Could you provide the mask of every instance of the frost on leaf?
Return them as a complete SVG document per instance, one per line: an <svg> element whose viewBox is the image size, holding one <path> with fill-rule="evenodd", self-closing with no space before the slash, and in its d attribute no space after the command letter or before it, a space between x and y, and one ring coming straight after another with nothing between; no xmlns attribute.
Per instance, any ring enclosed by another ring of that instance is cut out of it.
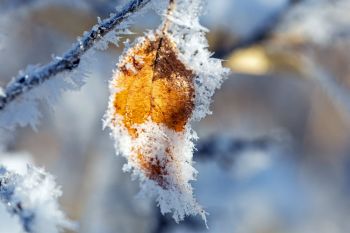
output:
<svg viewBox="0 0 350 233"><path fill-rule="evenodd" d="M109 126L114 130L115 138L119 141L118 147L128 159L128 167L132 169L136 175L140 176L142 181L153 184L158 190L158 199L162 212L174 212L174 219L181 220L185 215L194 214L200 214L204 216L204 212L194 199L189 181L193 179L195 170L191 167L192 153L191 133L187 125L192 115L194 107L194 81L195 73L179 60L176 46L167 34L157 34L148 36L129 50L119 64L118 69L111 83L111 89L115 91L111 96L108 113Z"/></svg>
<svg viewBox="0 0 350 233"><path fill-rule="evenodd" d="M204 32L208 30L199 25L199 17L201 8L201 1L177 0L174 8L174 1L170 1L167 13L162 15L166 18L162 28L155 33L149 33L144 37L139 39L122 57L110 85L111 94L108 108L105 118L105 125L111 128L117 152L127 158L127 163L123 169L132 172L133 176L139 178L141 182L141 193L155 197L162 213L172 213L176 221L182 220L187 215L201 215L205 221L205 213L201 206L195 200L190 182L195 179L197 172L192 166L192 159L194 146L192 140L197 138L190 126L191 121L199 120L209 113L209 106L213 93L221 84L228 72L221 64L221 60L210 58L211 54L207 48L207 43Z"/></svg>

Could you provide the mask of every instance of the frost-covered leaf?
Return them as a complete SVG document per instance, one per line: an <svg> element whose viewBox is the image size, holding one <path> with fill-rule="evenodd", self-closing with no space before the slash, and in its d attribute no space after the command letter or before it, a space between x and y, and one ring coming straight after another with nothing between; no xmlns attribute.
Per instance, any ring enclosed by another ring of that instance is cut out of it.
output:
<svg viewBox="0 0 350 233"><path fill-rule="evenodd" d="M167 35L162 36L156 35L154 39L147 37L142 42L133 48L119 65L119 70L114 79L115 88L121 90L115 94L113 105L117 114L123 117L123 124L134 137L138 137L134 125L145 123L149 118L152 122L165 124L168 128L179 132L183 130L192 113L194 105L194 90L193 81L194 75L177 57L177 52L174 44Z"/></svg>
<svg viewBox="0 0 350 233"><path fill-rule="evenodd" d="M111 128L122 131L130 143L123 153L128 156L128 166L134 170L135 174L141 175L143 180L153 182L161 194L160 199L167 199L173 195L173 200L168 200L169 206L165 212L174 211L174 217L178 220L189 214L204 214L202 208L197 204L192 196L192 189L188 183L193 177L194 170L191 166L191 158L187 158L182 155L193 151L191 146L184 152L185 145L191 145L186 135L187 125L192 115L194 107L194 73L181 62L178 57L178 52L175 45L167 34L159 33L155 35L148 35L128 51L118 66L118 70L111 83L111 88L118 91L111 95L109 112ZM180 205L172 206L175 201Z"/></svg>
<svg viewBox="0 0 350 233"><path fill-rule="evenodd" d="M178 8L172 15L166 14L165 26L160 28L156 33L149 33L144 37L137 40L133 47L128 50L121 59L118 65L117 70L110 84L111 94L105 123L112 129L112 136L116 139L116 150L128 159L125 170L130 171L141 180L142 193L156 197L162 213L172 212L176 221L182 220L186 215L201 215L205 221L205 211L195 200L190 182L194 180L197 172L192 166L193 144L191 140L197 138L190 126L191 121L200 119L207 114L211 96L220 84L227 73L226 69L222 68L220 60L211 59L204 34L205 29L197 22L200 8L200 1L176 1Z"/></svg>

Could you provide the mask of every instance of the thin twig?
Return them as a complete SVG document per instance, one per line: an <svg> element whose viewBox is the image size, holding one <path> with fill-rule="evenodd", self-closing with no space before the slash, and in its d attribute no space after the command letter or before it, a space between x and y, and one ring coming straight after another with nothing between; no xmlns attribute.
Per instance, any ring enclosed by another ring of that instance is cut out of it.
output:
<svg viewBox="0 0 350 233"><path fill-rule="evenodd" d="M81 57L108 33L132 14L140 9L152 0L133 0L120 11L100 22L82 37L81 40L76 43L59 59L55 59L49 63L38 68L35 72L31 72L19 75L14 80L9 83L4 91L4 95L0 97L0 111L2 111L8 104L19 96L37 86L56 75L65 71L71 71L77 68L79 65Z"/></svg>
<svg viewBox="0 0 350 233"><path fill-rule="evenodd" d="M165 34L167 32L171 22L170 22L169 18L173 11L174 11L175 7L175 0L169 0L168 8L167 9L166 14L166 18L164 22L164 24L162 28L162 33Z"/></svg>

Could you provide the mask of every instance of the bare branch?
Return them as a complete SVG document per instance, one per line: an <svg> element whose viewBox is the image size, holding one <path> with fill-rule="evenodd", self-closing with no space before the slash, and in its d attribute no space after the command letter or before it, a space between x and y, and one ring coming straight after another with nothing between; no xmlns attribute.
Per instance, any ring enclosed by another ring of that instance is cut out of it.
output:
<svg viewBox="0 0 350 233"><path fill-rule="evenodd" d="M65 71L71 71L77 68L79 65L81 57L108 33L127 18L150 2L152 0L133 0L120 11L112 15L108 18L100 22L82 37L81 40L76 43L60 58L56 59L45 65L40 67L34 72L21 74L7 85L4 91L4 95L0 96L0 111L2 111L8 104L19 96L37 86L56 75Z"/></svg>

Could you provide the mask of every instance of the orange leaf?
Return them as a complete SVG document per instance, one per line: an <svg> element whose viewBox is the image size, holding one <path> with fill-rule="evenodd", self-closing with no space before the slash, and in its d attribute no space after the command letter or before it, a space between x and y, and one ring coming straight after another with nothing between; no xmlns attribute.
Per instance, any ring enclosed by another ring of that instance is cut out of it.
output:
<svg viewBox="0 0 350 233"><path fill-rule="evenodd" d="M166 126L169 129L179 132L183 131L194 109L194 87L193 83L194 73L185 66L178 58L178 52L175 45L167 34L156 35L154 39L147 38L142 42L138 44L127 53L118 66L118 71L114 77L114 87L118 90L113 99L113 105L115 114L122 117L122 121L113 120L115 124L122 124L128 131L132 138L138 138L137 126L149 120L154 123ZM166 189L168 184L164 178L167 174L166 167L168 163L172 158L173 154L171 145L169 144L164 151L166 158L161 160L153 157L150 158L139 152L142 148L132 148L132 158L149 178L155 181L161 186Z"/></svg>

